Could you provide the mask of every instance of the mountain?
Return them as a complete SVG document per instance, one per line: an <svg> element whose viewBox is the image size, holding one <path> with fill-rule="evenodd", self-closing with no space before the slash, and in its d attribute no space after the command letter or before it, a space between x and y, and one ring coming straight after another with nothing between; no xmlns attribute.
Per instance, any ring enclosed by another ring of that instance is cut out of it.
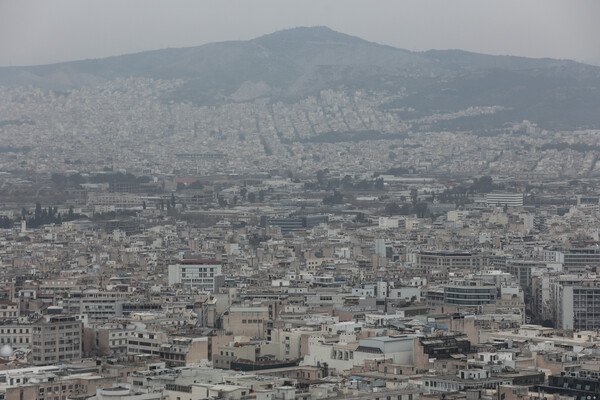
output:
<svg viewBox="0 0 600 400"><path fill-rule="evenodd" d="M474 118L464 117L432 122L431 129L478 129L484 127L500 127L507 123L526 119L552 129L600 128L600 68L571 61L476 54L457 50L414 52L370 42L323 27L288 29L247 41L233 41L209 44L197 47L159 50L121 56L32 67L0 67L0 85L10 86L31 85L47 89L62 90L97 84L118 78L143 77L158 79L181 79L184 83L163 96L164 101L184 101L202 105L246 101L262 98L270 100L294 101L326 89L380 91L390 96L383 108L405 110L407 120L435 114L451 113L479 106L501 106L501 112Z"/></svg>

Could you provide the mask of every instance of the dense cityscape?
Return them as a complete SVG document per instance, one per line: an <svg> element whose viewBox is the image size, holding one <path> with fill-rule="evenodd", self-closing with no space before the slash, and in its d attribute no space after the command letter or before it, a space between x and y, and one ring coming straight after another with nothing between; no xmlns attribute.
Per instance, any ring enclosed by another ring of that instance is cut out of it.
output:
<svg viewBox="0 0 600 400"><path fill-rule="evenodd" d="M503 112L503 105L469 106L459 111L422 114L389 105L408 95L402 91L329 89L292 101L264 98L265 83L245 83L227 101L208 105L185 101L164 101L169 91L184 85L184 81L131 76L60 91L26 86L0 86L0 400L163 400L231 399L240 400L346 399L411 400L470 400L597 399L600 394L600 163L600 129L584 128L565 130L522 119L493 129L483 126L455 130L444 124Z"/></svg>

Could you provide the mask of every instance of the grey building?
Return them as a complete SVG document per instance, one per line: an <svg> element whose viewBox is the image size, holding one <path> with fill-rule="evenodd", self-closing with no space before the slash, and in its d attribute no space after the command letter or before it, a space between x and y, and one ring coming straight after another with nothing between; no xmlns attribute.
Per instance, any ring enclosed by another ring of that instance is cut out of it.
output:
<svg viewBox="0 0 600 400"><path fill-rule="evenodd" d="M497 294L497 289L495 285L444 285L444 303L447 304L465 307L478 307L485 304L491 304L496 302Z"/></svg>

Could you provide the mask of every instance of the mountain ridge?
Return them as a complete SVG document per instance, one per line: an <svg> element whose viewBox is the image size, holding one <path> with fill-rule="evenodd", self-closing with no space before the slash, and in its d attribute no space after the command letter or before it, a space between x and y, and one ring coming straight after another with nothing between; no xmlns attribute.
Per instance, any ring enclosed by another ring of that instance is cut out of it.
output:
<svg viewBox="0 0 600 400"><path fill-rule="evenodd" d="M0 85L12 87L30 85L52 90L67 90L89 85L95 85L118 78L139 77L183 81L182 85L162 95L163 101L190 102L201 106L262 99L270 101L294 101L327 90L363 90L379 92L394 98L382 107L414 109L411 118L438 113L454 112L470 107L497 105L512 111L496 121L495 125L526 119L557 129L570 128L600 127L600 118L594 110L600 109L600 68L568 60L480 54L461 50L434 50L415 52L375 43L321 26L291 28L244 41L230 41L210 43L199 46L153 50L118 56L27 67L0 67Z"/></svg>

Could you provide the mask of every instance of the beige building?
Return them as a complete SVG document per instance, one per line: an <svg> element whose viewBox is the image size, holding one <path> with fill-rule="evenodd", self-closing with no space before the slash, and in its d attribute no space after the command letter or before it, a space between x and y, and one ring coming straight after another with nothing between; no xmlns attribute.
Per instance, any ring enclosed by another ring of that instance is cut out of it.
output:
<svg viewBox="0 0 600 400"><path fill-rule="evenodd" d="M269 317L269 311L268 307L230 307L229 311L223 316L223 329L236 335L240 335L259 338L263 338Z"/></svg>
<svg viewBox="0 0 600 400"><path fill-rule="evenodd" d="M231 363L238 360L246 360L251 362L255 362L265 358L272 359L280 359L280 349L279 344L274 343L254 342L249 343L237 343L230 345L219 346L217 349L217 353L213 355L213 364L215 368L227 369L231 369Z"/></svg>
<svg viewBox="0 0 600 400"><path fill-rule="evenodd" d="M113 355L125 355L127 352L127 339L134 334L136 329L135 325L126 325L120 324L109 323L84 329L83 350L84 354Z"/></svg>
<svg viewBox="0 0 600 400"><path fill-rule="evenodd" d="M12 324L8 324L0 325L0 345L9 344L13 347L28 347L31 345L32 325Z"/></svg>
<svg viewBox="0 0 600 400"><path fill-rule="evenodd" d="M45 292L53 292L77 289L80 287L77 279L69 278L56 278L54 279L49 279L43 280L40 286L40 291Z"/></svg>
<svg viewBox="0 0 600 400"><path fill-rule="evenodd" d="M32 363L35 365L48 365L63 362L68 362L81 359L82 349L83 323L74 316L56 315L47 315L32 325Z"/></svg>
<svg viewBox="0 0 600 400"><path fill-rule="evenodd" d="M282 360L287 360L302 359L308 352L308 340L312 335L325 334L326 332L321 330L283 329L279 328L272 329L271 343L276 343L280 345L280 356Z"/></svg>
<svg viewBox="0 0 600 400"><path fill-rule="evenodd" d="M197 363L203 360L208 360L209 357L208 350L209 341L207 337L174 337L169 339L168 343L162 344L159 349L159 355L162 361L175 365L187 365L193 363Z"/></svg>
<svg viewBox="0 0 600 400"><path fill-rule="evenodd" d="M324 265L333 264L335 259L331 258L309 258L305 260L306 265L306 269L310 271L317 271L320 267Z"/></svg>
<svg viewBox="0 0 600 400"><path fill-rule="evenodd" d="M127 355L145 354L144 355L159 357L160 353L160 348L162 344L167 342L167 334L164 332L145 332L139 331L127 337Z"/></svg>
<svg viewBox="0 0 600 400"><path fill-rule="evenodd" d="M19 315L19 304L8 301L2 301L0 304L0 320L10 320L17 319Z"/></svg>

